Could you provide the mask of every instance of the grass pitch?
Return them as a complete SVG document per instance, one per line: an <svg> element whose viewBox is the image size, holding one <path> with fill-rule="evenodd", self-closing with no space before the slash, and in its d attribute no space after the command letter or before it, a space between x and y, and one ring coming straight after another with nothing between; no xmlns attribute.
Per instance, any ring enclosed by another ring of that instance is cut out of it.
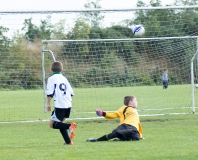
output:
<svg viewBox="0 0 198 160"><path fill-rule="evenodd" d="M58 159L62 160L66 159L73 160L113 160L111 159L118 160L122 159L127 160L133 159L138 160L160 160L196 160L198 156L198 138L197 134L198 128L198 114L183 114L185 115L180 115L148 117L140 117L143 128L143 135L147 140L123 142L107 141L109 142L86 142L86 139L91 138L97 138L112 131L119 124L118 120L107 120L103 119L91 120L81 120L75 121L77 124L76 135L73 141L75 146L63 146L63 140L58 130L53 130L48 127L48 122L15 123L6 123L0 124L0 131L1 135L0 142L0 160L53 160Z"/></svg>
<svg viewBox="0 0 198 160"><path fill-rule="evenodd" d="M143 115L152 114L158 114L181 113L192 113L191 85L176 85L170 86L167 90L163 90L161 86L149 86L119 87L109 88L111 87L103 88L89 88L85 89L74 88L73 106L70 118L87 118L96 116L94 112L96 108L101 109L105 111L112 111L116 110L123 105L123 100L124 96L129 95L134 95L137 97L139 114ZM0 122L17 121L44 120L49 119L51 113L44 113L44 94L42 90L21 90L19 91L1 91L0 94ZM198 104L198 89L195 89L195 104Z"/></svg>
<svg viewBox="0 0 198 160"><path fill-rule="evenodd" d="M197 160L198 154L198 138L197 134L198 130L198 113L191 114L191 90L190 85L182 85L180 86L172 86L167 90L163 90L161 86L133 87L104 88L82 89L74 89L75 95L73 101L73 107L70 118L77 123L76 137L73 141L75 146L64 146L62 137L58 130L53 130L48 127L48 122L51 112L44 114L43 103L43 90L15 91L0 91L0 136L0 160L63 160L67 159L72 160L130 160L140 160ZM143 128L143 136L147 139L134 142L112 142L114 141L90 143L85 141L89 138L97 138L109 133L118 126L120 120L106 120L103 118L86 120L82 118L87 118L96 117L94 110L97 108L107 111L117 110L123 103L123 97L126 95L135 95L138 100L138 110ZM195 104L198 104L197 96L198 90L195 90ZM147 115L162 114L164 116L149 116ZM181 114L170 114L168 113L179 113Z"/></svg>

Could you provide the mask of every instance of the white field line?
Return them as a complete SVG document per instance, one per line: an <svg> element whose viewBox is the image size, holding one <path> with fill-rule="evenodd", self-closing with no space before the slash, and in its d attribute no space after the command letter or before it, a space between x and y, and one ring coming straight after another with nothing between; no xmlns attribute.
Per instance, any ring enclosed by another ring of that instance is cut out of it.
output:
<svg viewBox="0 0 198 160"><path fill-rule="evenodd" d="M41 119L37 120L29 120L25 121L27 120L22 121L18 121L4 122L0 122L0 124L15 123L20 123L18 122L22 123L26 123L39 122L48 122L49 120L50 119L46 119L44 120ZM190 113L175 113L161 114L148 114L140 115L140 117L159 116L172 115L176 115L189 114L193 114L189 112ZM67 121L76 120L91 120L105 118L103 117L89 117L87 118L68 118ZM83 113L87 113L89 112L85 112ZM95 113L94 111L93 113ZM194 114L196 114L195 112Z"/></svg>
<svg viewBox="0 0 198 160"><path fill-rule="evenodd" d="M175 109L176 110L178 108L148 108L144 109L138 109L138 112L145 111L151 111L154 110L152 111L163 110L174 110ZM79 112L71 111L75 114L80 114L84 113L89 114L96 113L94 111L92 112ZM180 108L185 109L191 109L191 107L181 107L178 109L182 109ZM105 111L108 112L115 112L113 111ZM194 107L197 108L198 108L198 107Z"/></svg>

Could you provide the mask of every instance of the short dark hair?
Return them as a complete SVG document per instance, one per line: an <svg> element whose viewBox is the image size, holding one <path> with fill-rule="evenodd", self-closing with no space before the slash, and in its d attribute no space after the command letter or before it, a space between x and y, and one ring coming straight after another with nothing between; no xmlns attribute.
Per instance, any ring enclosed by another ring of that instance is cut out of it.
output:
<svg viewBox="0 0 198 160"><path fill-rule="evenodd" d="M54 61L51 67L51 70L54 72L61 72L63 70L63 66L61 62L57 61L55 63Z"/></svg>
<svg viewBox="0 0 198 160"><path fill-rule="evenodd" d="M136 97L134 96L130 95L132 96L125 96L124 99L124 105L128 106L130 100L132 100Z"/></svg>

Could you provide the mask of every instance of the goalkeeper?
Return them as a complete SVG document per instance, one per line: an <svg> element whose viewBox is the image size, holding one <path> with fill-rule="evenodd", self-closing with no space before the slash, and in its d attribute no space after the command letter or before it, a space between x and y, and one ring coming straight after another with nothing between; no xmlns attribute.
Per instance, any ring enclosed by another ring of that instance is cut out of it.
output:
<svg viewBox="0 0 198 160"><path fill-rule="evenodd" d="M97 109L96 110L96 114L99 116L103 116L107 119L119 118L120 120L120 125L110 133L101 137L97 139L91 138L87 139L87 142L106 141L110 140L111 139L115 139L123 141L127 141L131 140L133 141L143 139L142 134L142 129L141 124L139 119L139 115L136 108L137 108L138 103L136 97L134 96L125 96L124 99L124 105L116 111L112 113L105 112L101 110Z"/></svg>

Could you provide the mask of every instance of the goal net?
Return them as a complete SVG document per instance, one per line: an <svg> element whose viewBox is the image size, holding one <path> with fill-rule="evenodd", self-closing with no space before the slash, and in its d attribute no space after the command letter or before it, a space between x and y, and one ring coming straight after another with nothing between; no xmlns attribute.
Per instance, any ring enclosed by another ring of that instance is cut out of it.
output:
<svg viewBox="0 0 198 160"><path fill-rule="evenodd" d="M190 113L194 112L198 102L195 98L198 90L193 86L197 83L197 40L198 36L197 21L197 6L189 6L145 7L140 8L122 9L99 9L60 11L0 11L0 54L2 58L0 60L0 109L0 122L11 121L42 120L48 120L51 113L46 113L45 106L46 99L45 88L47 78L52 74L50 70L52 62L56 60L62 62L64 66L63 74L67 77L74 89L75 95L73 99L73 106L71 118L91 118L95 117L94 109L99 108L106 111L115 111L122 105L124 96L129 95L136 95L138 102L138 109L141 116ZM147 32L141 37L135 37L132 33L132 27L137 24L142 24ZM168 69L169 84L167 89L163 89L161 76L164 69Z"/></svg>
<svg viewBox="0 0 198 160"><path fill-rule="evenodd" d="M143 38L133 39L114 39L81 40L43 41L44 51L47 50L53 51L57 61L62 61L66 70L62 72L71 82L77 93L76 99L74 96L74 101L80 99L79 106L73 109L76 113L84 111L84 106L88 106L90 112L94 110L94 108L101 108L104 110L115 110L115 106L122 105L123 97L126 95L133 95L137 96L142 114L174 114L192 112L191 77L190 64L192 57L196 52L197 38L181 37L177 38L157 38L147 39ZM162 80L161 76L165 68L168 69L169 81L169 85L167 89L163 89ZM46 58L45 56L44 60L52 58L48 53ZM49 70L44 72L47 74L47 78L51 74Z"/></svg>

